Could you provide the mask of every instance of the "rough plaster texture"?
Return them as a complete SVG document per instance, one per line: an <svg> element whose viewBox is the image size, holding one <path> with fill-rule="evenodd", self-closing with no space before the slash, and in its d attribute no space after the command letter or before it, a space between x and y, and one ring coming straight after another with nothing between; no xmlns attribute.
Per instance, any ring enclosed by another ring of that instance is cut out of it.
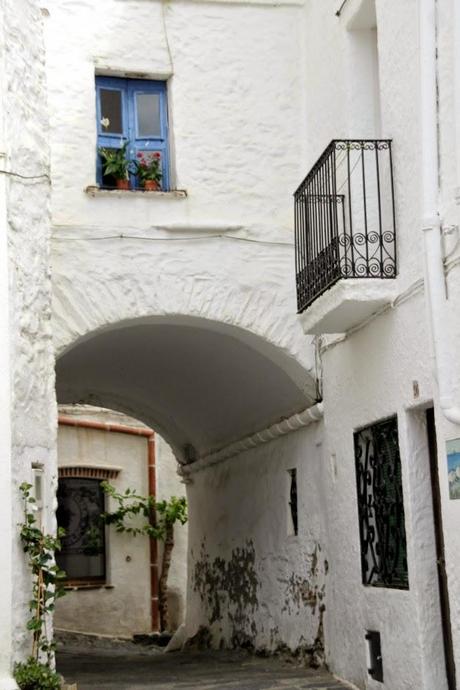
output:
<svg viewBox="0 0 460 690"><path fill-rule="evenodd" d="M53 132L53 218L56 225L122 226L148 226L176 222L196 224L218 222L265 226L264 235L291 229L291 195L293 187L304 171L297 154L297 140L301 125L301 65L298 60L300 45L300 7L222 4L134 2L101 1L96 6L89 0L77 3L72 0L50 0L47 4L47 50L50 106ZM89 198L82 192L86 186L95 182L96 125L94 83L95 70L102 73L140 74L153 77L170 77L169 89L174 150L175 187L189 191L189 198L181 201L142 199L135 202L136 214L131 199L110 200ZM281 232L287 242L291 232Z"/></svg>
<svg viewBox="0 0 460 690"><path fill-rule="evenodd" d="M385 688L446 688L440 621L424 407L435 405L438 442L440 480L456 665L460 667L458 564L458 504L448 499L445 441L460 434L457 428L446 423L437 408L437 393L432 376L432 354L424 296L418 284L423 275L423 267L418 168L420 164L419 101L418 15L416 2L399 3L377 3L381 135L393 139L399 274L396 284L399 295L392 308L362 330L339 340L322 354L325 434L325 453L330 472L327 497L330 530L328 546L332 565L327 592L329 605L326 614L327 655L332 669L363 688L383 687L368 678L364 635L367 628L381 631ZM353 429L398 412L408 544L410 591L402 592L365 588L360 584L359 542L353 451ZM333 93L319 86L339 69L343 84L353 86L358 75L346 72L346 52L354 38L346 29L359 2L349 2L338 21L321 2L306 4L312 26L323 25L323 60L315 64L316 87L311 94L308 121L314 124L315 137L309 138L313 161L318 152L314 145L320 134L321 146L332 136L357 135L351 116L345 116L346 96L339 83ZM453 193L459 168L452 145L454 91L460 87L453 82L453 2L439 0L439 86L441 165L440 215L445 226L459 221ZM460 381L460 373L454 345L459 333L458 247L455 232L446 237L449 306L447 319L452 326L452 380ZM312 30L309 49L311 56L318 50ZM420 394L415 397L413 382L417 382ZM343 634L345 619L347 634Z"/></svg>
<svg viewBox="0 0 460 690"><path fill-rule="evenodd" d="M295 316L292 268L293 263L291 191L302 172L296 143L301 120L298 7L242 6L187 4L123 3L106 0L94 8L93 3L53 2L48 4L47 34L49 95L52 128L54 317L56 351L61 353L81 339L111 325L145 319L178 323L179 316L207 319L202 325L212 330L225 325L237 327L227 333L257 349L295 380L296 387L305 393L302 406L313 400L312 359ZM88 197L82 190L95 181L95 153L96 139L94 73L119 74L121 67L126 74L173 75L169 82L170 112L176 187L188 189L187 199L147 196ZM300 407L298 396L255 420L262 427ZM216 446L255 430L236 424L211 442ZM172 412L169 408L166 419L155 419L155 409L146 421L171 439ZM189 381L190 390L200 390L200 379ZM147 407L147 390L136 407ZM230 407L236 396L223 394ZM121 233L130 237L100 240ZM147 55L142 45L149 44L154 49ZM192 359L188 376L197 368ZM75 75L69 84L69 70ZM187 361L186 347L181 360Z"/></svg>
<svg viewBox="0 0 460 690"><path fill-rule="evenodd" d="M193 636L201 626L210 628L212 646L249 645L261 650L273 651L285 645L293 650L302 647L307 653L323 642L322 624L325 602L324 595L328 569L323 504L323 479L324 465L321 448L317 443L322 431L319 423L244 453L208 470L194 474L188 487L190 510L189 541L189 608L187 622L188 635ZM288 470L297 468L299 512L299 536L290 536Z"/></svg>
<svg viewBox="0 0 460 690"><path fill-rule="evenodd" d="M13 510L9 498L1 501L1 517L3 542L1 601L0 608L6 618L1 622L0 649L0 682L5 690L12 686L9 677L12 653L15 657L29 650L29 634L25 632L25 617L30 596L30 583L24 565L24 557L17 538L17 526L21 513L18 497L18 484L32 478L32 463L40 463L46 468L44 490L51 508L54 494L55 441L54 362L50 322L49 223L49 149L43 38L41 30L42 18L38 5L34 0L4 0L0 8L2 95L1 103L0 168L17 175L2 175L2 201L1 218L2 234L8 241L8 266L2 265L2 273L8 271L8 296L2 290L2 310L9 311L9 335L3 330L3 345L11 371L11 387L5 407L1 411L1 417L10 420L11 440L7 428L3 428L2 475L10 482ZM8 377L2 365L3 388L8 387ZM47 517L48 528L53 525L52 508ZM9 471L9 457L11 457L11 477ZM14 564L11 576L11 558Z"/></svg>
<svg viewBox="0 0 460 690"><path fill-rule="evenodd" d="M87 401L93 403L98 393L118 408L126 408L129 403L142 414L144 420L156 420L156 428L171 438L180 458L184 444L191 444L199 456L240 437L266 427L267 422L302 410L308 403L304 393L292 379L259 352L233 337L233 330L227 328L223 333L206 328L206 322L192 322L182 325L171 319L164 324L147 323L100 333L66 353L57 363L57 395L61 402Z"/></svg>
<svg viewBox="0 0 460 690"><path fill-rule="evenodd" d="M62 629L124 637L151 631L150 608L150 560L148 539L118 533L108 527L106 536L107 572L106 584L110 586L86 590L82 588L69 591L66 596L58 601L55 618L55 626ZM60 425L58 435L58 466L69 465L120 468L119 476L109 482L120 492L133 487L142 495L148 494L147 453L147 438L118 433ZM175 544L168 583L171 624L174 630L183 622L185 602L187 545L187 526L175 529ZM167 444L157 434L155 441L157 480L157 497L161 499L185 494L184 489L175 471L176 461ZM63 407L59 412L82 419L131 426L143 426L131 418L111 411L89 408ZM107 506L109 510L114 507L112 499Z"/></svg>
<svg viewBox="0 0 460 690"><path fill-rule="evenodd" d="M380 630L382 641L385 688L444 687L439 609L437 591L427 458L415 448L426 448L426 434L409 427L412 413L410 409L428 401L432 394L428 368L422 364L428 361L428 342L425 334L423 303L420 298L408 302L324 354L325 448L329 477L327 501L329 509L331 571L328 610L326 624L329 657L334 670L360 686L374 687L367 675L365 633L369 629ZM359 536L354 463L353 430L398 412L409 565L409 592L365 587L361 584ZM414 401L412 381L418 381L421 396ZM425 673L424 660L429 658L430 672ZM347 636L343 635L343 621L347 618ZM411 348L407 347L408 333L411 333ZM378 395L369 396L368 391L378 391ZM354 405L343 404L351 398ZM414 625L419 633L414 636Z"/></svg>
<svg viewBox="0 0 460 690"><path fill-rule="evenodd" d="M188 628L191 635L201 626L210 627L213 644L249 643L259 647L314 645L319 633L323 602L326 655L332 669L363 688L445 690L425 436L420 408L438 402L431 374L430 347L423 294L409 294L423 272L420 208L419 60L417 2L377 3L377 49L353 27L355 2L348 2L340 19L325 0L307 0L305 7L285 4L181 3L50 0L45 10L53 185L53 331L57 354L73 354L96 333L112 334L114 344L124 326L186 326L237 340L243 361L249 347L266 367L268 384L293 382L288 404L277 410L282 417L301 390L306 404L314 398L311 344L294 315L293 258L292 244L290 194L331 138L381 135L393 139L399 266L396 291L408 299L322 354L325 426L300 431L195 475L187 490L192 512ZM6 183L10 232L13 389L15 418L13 464L14 480L27 479L31 461L52 462L54 408L48 325L46 194L40 185L11 180ZM175 187L188 189L188 197L89 196L82 190L95 182L94 72L169 78ZM361 587L358 528L352 438L353 429L398 412L408 543L410 591L402 592ZM32 0L3 3L6 41L4 109L8 116L7 148L28 171L41 172L47 156L40 17ZM453 152L454 96L460 85L453 82L453 0L439 0L440 211L444 225L460 222L453 192L458 185L460 163ZM448 499L444 441L460 434L437 414L440 477L455 654L460 669L459 503ZM239 398L221 382L216 395L233 422L206 438L207 415L216 405L215 398L197 394L191 403L201 414L197 445L204 451L250 432L236 415L240 402L260 381L251 367ZM92 401L119 407L154 425L162 402L138 372L127 400L114 385L94 387ZM300 473L300 533L297 540L286 536L285 472L295 465ZM459 336L459 255L454 232L447 238L449 313L456 341ZM367 675L364 633L371 626L382 633L385 684L374 684ZM15 600L20 611L28 598L22 571L22 556L15 551ZM161 421L180 447L184 443L171 408ZM197 359L190 359L188 389L198 391ZM128 341L118 369L125 370L135 340ZM63 387L83 369L69 366L61 380ZM9 664L9 641L1 641L3 671ZM460 382L459 359L452 353L452 379ZM23 637L18 617L15 622L16 652ZM260 408L271 413L263 387ZM371 68L362 68L363 53L373 60ZM24 79L35 97L25 99ZM412 381L417 381L420 393L414 398ZM4 595L8 609L8 567Z"/></svg>

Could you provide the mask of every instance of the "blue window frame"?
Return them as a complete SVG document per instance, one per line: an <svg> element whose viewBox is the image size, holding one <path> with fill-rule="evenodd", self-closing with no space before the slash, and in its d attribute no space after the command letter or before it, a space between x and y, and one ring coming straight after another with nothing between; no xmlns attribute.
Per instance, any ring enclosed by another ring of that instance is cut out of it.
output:
<svg viewBox="0 0 460 690"><path fill-rule="evenodd" d="M166 82L106 77L96 77L97 119L97 147L119 149L128 141L127 154L129 159L135 161L139 153L149 155L156 152L160 153L162 175L161 188L168 191L170 182L169 171L168 121ZM103 176L101 160L98 153L97 158L97 182L104 187L113 187L113 180ZM140 188L138 179L130 173L131 188Z"/></svg>

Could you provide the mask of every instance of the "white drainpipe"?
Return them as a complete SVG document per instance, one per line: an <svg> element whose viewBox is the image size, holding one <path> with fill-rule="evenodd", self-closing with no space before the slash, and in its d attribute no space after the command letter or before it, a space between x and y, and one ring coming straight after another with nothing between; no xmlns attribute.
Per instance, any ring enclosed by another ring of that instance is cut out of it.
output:
<svg viewBox="0 0 460 690"><path fill-rule="evenodd" d="M436 0L421 0L420 7L421 100L422 160L422 219L424 236L426 273L425 277L426 293L429 306L435 358L435 372L439 390L440 406L446 419L455 424L460 424L460 408L455 402L452 381L452 367L454 339L450 329L447 311L447 298L442 246L441 225L438 208L438 143L437 120L438 116L437 99L436 52Z"/></svg>

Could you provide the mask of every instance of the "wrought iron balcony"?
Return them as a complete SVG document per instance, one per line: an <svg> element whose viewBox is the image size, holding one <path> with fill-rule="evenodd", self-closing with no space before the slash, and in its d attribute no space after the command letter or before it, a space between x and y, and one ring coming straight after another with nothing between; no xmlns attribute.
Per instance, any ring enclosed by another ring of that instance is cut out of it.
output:
<svg viewBox="0 0 460 690"><path fill-rule="evenodd" d="M391 140L332 140L294 194L295 204L296 275L298 312L302 312L317 298L341 279L360 278L393 279L396 275L395 215Z"/></svg>

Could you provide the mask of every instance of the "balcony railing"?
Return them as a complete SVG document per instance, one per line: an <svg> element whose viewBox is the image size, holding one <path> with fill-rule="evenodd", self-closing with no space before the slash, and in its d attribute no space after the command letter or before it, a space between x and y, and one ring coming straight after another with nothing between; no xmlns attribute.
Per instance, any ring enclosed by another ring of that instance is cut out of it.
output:
<svg viewBox="0 0 460 690"><path fill-rule="evenodd" d="M316 298L342 278L370 278L391 279L396 276L395 211L391 140L333 140L320 157L295 193L295 229L297 297L299 313L305 310Z"/></svg>

